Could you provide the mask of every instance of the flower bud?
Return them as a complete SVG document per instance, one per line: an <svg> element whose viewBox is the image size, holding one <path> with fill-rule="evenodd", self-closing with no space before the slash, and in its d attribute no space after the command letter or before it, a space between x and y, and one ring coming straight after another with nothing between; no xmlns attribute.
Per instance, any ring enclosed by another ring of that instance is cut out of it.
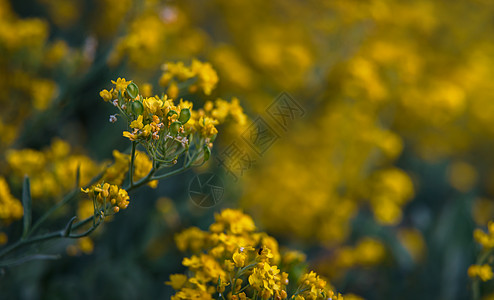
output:
<svg viewBox="0 0 494 300"><path fill-rule="evenodd" d="M133 99L135 99L138 95L139 91L138 87L135 83L131 82L127 87L126 90L128 95Z"/></svg>
<svg viewBox="0 0 494 300"><path fill-rule="evenodd" d="M185 108L181 110L180 115L178 119L182 124L186 124L190 118L191 116L190 110L189 108Z"/></svg>
<svg viewBox="0 0 494 300"><path fill-rule="evenodd" d="M177 135L180 129L181 125L181 123L177 121L176 121L171 124L170 125L169 129L170 131L173 135Z"/></svg>
<svg viewBox="0 0 494 300"><path fill-rule="evenodd" d="M173 115L178 115L178 113L174 110L170 110L167 115L167 117L171 117Z"/></svg>
<svg viewBox="0 0 494 300"><path fill-rule="evenodd" d="M144 108L142 102L138 100L131 102L131 108L133 113L137 116L142 114L144 110Z"/></svg>

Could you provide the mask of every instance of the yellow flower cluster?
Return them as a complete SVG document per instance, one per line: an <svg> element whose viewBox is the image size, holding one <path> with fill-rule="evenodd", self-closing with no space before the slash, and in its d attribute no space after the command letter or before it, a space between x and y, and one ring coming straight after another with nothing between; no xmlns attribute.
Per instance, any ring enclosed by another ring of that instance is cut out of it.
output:
<svg viewBox="0 0 494 300"><path fill-rule="evenodd" d="M474 233L474 238L478 244L479 243L484 248L486 249L490 249L494 248L494 222L490 221L487 226L487 233L480 229L475 229L473 235Z"/></svg>
<svg viewBox="0 0 494 300"><path fill-rule="evenodd" d="M206 232L194 227L187 229L176 236L176 243L179 250L192 252L193 256L183 259L183 265L189 269L189 276L178 274L171 275L167 284L171 285L177 292L171 299L190 299L194 298L211 299L216 296L232 299L288 299L287 287L290 283L288 274L278 267L281 262L287 262L299 260L302 255L295 255L293 251L287 252L286 256L279 253L277 241L265 233L255 231L256 227L251 217L237 210L226 209L215 215L215 221ZM298 281L295 277L293 283L300 282L299 288L293 296L297 299L343 299L340 295L336 295L331 291L327 282L314 273L310 272L301 276Z"/></svg>
<svg viewBox="0 0 494 300"><path fill-rule="evenodd" d="M100 96L107 102L111 102L120 110L120 115L125 117L132 131L123 131L123 136L132 141L136 141L143 145L156 163L175 164L178 158L183 152L188 150L195 140L198 151L203 151L195 157L198 162L209 153L218 132L216 125L225 122L228 117L240 127L245 125L247 119L237 99L233 98L231 103L220 99L215 101L215 105L209 100L203 109L193 110L191 102L182 99L177 103L167 95L146 97L139 94L139 88L136 84L119 77L117 80L111 82L116 86L109 91L105 89L100 92ZM202 78L210 70L210 65L196 62L188 72ZM117 114L110 117L110 121L115 122ZM181 73L173 71L174 76ZM144 164L148 166L149 162Z"/></svg>
<svg viewBox="0 0 494 300"><path fill-rule="evenodd" d="M78 167L80 171L80 185L88 184L92 178L100 172L102 168L88 157L80 154L71 154L71 148L68 143L59 139L54 139L50 147L40 151L31 149L13 150L7 150L6 159L13 176L12 181L20 186L23 176L28 174L31 184L31 194L33 198L49 198L59 196L69 191L75 187Z"/></svg>
<svg viewBox="0 0 494 300"><path fill-rule="evenodd" d="M193 82L188 88L190 92L194 92L199 89L204 92L205 95L210 95L213 89L215 88L218 81L218 75L210 63L204 63L196 59L193 59L190 67L185 66L183 62L171 63L171 62L163 64L163 73L160 79L160 85L164 86L168 86L174 90L177 84L175 80L182 82L193 79ZM169 93L171 97L175 98L178 94Z"/></svg>
<svg viewBox="0 0 494 300"><path fill-rule="evenodd" d="M92 199L95 205L95 209L94 213L96 214L102 211L106 214L107 209L107 205L110 205L114 213L118 213L120 209L125 209L128 207L130 198L126 190L120 188L116 185L111 185L108 183L100 183L90 187L86 189L80 189L85 193Z"/></svg>
<svg viewBox="0 0 494 300"><path fill-rule="evenodd" d="M301 284L298 289L299 291L295 297L295 300L314 299L322 299L343 300L343 298L340 294L336 294L332 291L326 290L327 282L319 277L315 272L311 271L311 272L302 276L300 280Z"/></svg>
<svg viewBox="0 0 494 300"><path fill-rule="evenodd" d="M9 224L11 221L19 219L23 216L23 208L21 202L17 199L11 194L10 189L4 177L0 177L0 224L2 223Z"/></svg>
<svg viewBox="0 0 494 300"><path fill-rule="evenodd" d="M489 265L485 264L483 265L471 265L468 270L468 276L472 278L478 277L479 278L483 281L487 281L493 278L494 274L491 267Z"/></svg>

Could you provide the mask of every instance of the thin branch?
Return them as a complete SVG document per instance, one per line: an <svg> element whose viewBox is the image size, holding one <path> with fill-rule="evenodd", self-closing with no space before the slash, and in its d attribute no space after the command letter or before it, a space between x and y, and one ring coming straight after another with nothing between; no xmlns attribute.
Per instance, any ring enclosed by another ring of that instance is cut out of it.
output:
<svg viewBox="0 0 494 300"><path fill-rule="evenodd" d="M135 157L136 147L136 141L132 141L131 159L129 169L129 183L131 188L134 184L134 180L133 178L134 168Z"/></svg>

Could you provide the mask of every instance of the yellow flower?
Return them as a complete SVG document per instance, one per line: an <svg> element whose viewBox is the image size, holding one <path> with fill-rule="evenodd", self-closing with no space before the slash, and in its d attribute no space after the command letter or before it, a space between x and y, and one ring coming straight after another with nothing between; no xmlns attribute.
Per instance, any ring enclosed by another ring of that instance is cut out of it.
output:
<svg viewBox="0 0 494 300"><path fill-rule="evenodd" d="M146 98L143 100L144 107L147 113L150 114L156 114L160 116L162 115L161 109L164 107L164 104L162 100L155 96L156 97L152 97Z"/></svg>
<svg viewBox="0 0 494 300"><path fill-rule="evenodd" d="M115 214L121 209L125 209L128 207L130 198L126 190L120 188L116 185L111 185L108 183L101 183L92 186L86 189L81 189L81 191L87 194L91 199L95 200L98 205L100 205L99 209L106 210L105 203L111 205Z"/></svg>
<svg viewBox="0 0 494 300"><path fill-rule="evenodd" d="M100 92L100 96L102 97L105 102L107 102L113 99L113 97L112 93L113 89L109 91L105 89Z"/></svg>
<svg viewBox="0 0 494 300"><path fill-rule="evenodd" d="M483 265L471 265L468 270L468 276L472 278L478 277L479 278L484 282L489 280L493 278L494 276L492 269L489 265L485 264Z"/></svg>
<svg viewBox="0 0 494 300"><path fill-rule="evenodd" d="M127 87L132 81L126 81L125 78L118 78L116 82L112 80L111 82L116 85L116 90L121 92L123 93L125 91Z"/></svg>
<svg viewBox="0 0 494 300"><path fill-rule="evenodd" d="M218 81L218 76L216 72L212 67L211 63L203 63L195 59L194 59L191 66L192 72L198 76L198 84L206 95L210 95L213 89L215 88Z"/></svg>
<svg viewBox="0 0 494 300"><path fill-rule="evenodd" d="M171 275L170 276L170 281L165 282L165 284L172 286L172 288L176 290L180 290L182 287L187 281L187 276L182 274L173 274Z"/></svg>
<svg viewBox="0 0 494 300"><path fill-rule="evenodd" d="M144 125L143 124L143 117L142 115L138 115L140 116L135 120L131 122L130 127L136 129L142 129Z"/></svg>
<svg viewBox="0 0 494 300"><path fill-rule="evenodd" d="M242 213L238 210L229 209L225 209L219 214L215 214L216 222L211 225L213 228L219 224L228 231L234 234L239 234L251 232L255 230L255 225L251 217Z"/></svg>
<svg viewBox="0 0 494 300"><path fill-rule="evenodd" d="M123 134L124 137L129 138L130 141L135 141L137 138L138 137L134 134L127 131L124 131Z"/></svg>
<svg viewBox="0 0 494 300"><path fill-rule="evenodd" d="M238 252L233 254L233 261L235 262L235 266L238 267L244 267L246 258L248 256L245 253L236 251Z"/></svg>
<svg viewBox="0 0 494 300"><path fill-rule="evenodd" d="M475 229L474 232L474 239L486 249L489 249L494 248L494 222L490 221L488 224L487 229L488 227L488 232L486 233L483 231L479 229Z"/></svg>

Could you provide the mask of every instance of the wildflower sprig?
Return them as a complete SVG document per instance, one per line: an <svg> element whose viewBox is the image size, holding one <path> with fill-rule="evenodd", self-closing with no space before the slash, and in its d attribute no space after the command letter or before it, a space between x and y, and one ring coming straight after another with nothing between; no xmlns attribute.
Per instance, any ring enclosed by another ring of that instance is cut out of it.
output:
<svg viewBox="0 0 494 300"><path fill-rule="evenodd" d="M195 111L191 102L181 99L177 101L164 94L160 96L145 97L139 93L139 88L134 82L128 81L124 78L119 78L112 82L115 86L109 90L101 90L100 95L105 101L110 102L118 109L119 114L109 117L112 122L116 119L117 115L123 117L127 122L129 129L123 132L123 136L129 139L132 143L129 173L129 186L146 184L150 181L166 178L171 175L169 173L159 174L161 170L178 164L179 159L183 160L182 166L174 170L171 174L183 171L193 166L201 165L209 159L213 144L218 132L216 126L225 121L229 115L239 125L245 125L246 118L235 97L231 103L224 100L219 99L214 102L207 101L205 107ZM152 167L147 176L134 183L134 164L136 149L139 144L144 148L152 161ZM199 78L206 77L205 72L210 69L210 65L203 65L194 61L190 70L185 70L183 64L178 64L171 69L173 74L179 78L187 78L191 74L196 74ZM213 88L215 83L208 87Z"/></svg>
<svg viewBox="0 0 494 300"><path fill-rule="evenodd" d="M117 107L121 114L127 121L130 130L123 132L123 136L133 142L133 152L136 144L142 145L155 162L155 167L164 166L170 166L176 164L179 156L192 149L209 153L217 131L214 125L218 124L218 120L213 120L201 113L192 112L192 103L181 99L177 104L165 94L161 96L145 97L139 94L139 87L134 83L120 78L113 82L116 86L109 91L103 90L100 94L105 101L110 101L112 97L116 97L112 101L113 105ZM192 154L187 157L197 159L199 155ZM201 158L208 158L203 153Z"/></svg>

